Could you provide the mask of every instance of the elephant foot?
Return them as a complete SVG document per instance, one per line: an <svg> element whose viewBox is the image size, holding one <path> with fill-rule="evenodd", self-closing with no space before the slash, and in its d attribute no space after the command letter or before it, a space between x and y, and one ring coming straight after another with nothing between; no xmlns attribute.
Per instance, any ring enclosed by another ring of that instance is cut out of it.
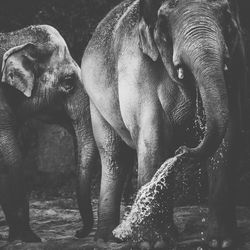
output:
<svg viewBox="0 0 250 250"><path fill-rule="evenodd" d="M156 241L154 244L150 244L150 242L146 241L139 243L137 247L140 250L153 250L151 249L158 250L171 250L175 248L172 248L172 247L168 245L168 243L162 240L158 240L160 241Z"/></svg>
<svg viewBox="0 0 250 250"><path fill-rule="evenodd" d="M168 236L168 239L165 235L161 237L163 238L158 240L154 242L145 241L141 242L136 245L136 249L143 250L172 250L176 249L176 240L173 240L172 236L170 239Z"/></svg>
<svg viewBox="0 0 250 250"><path fill-rule="evenodd" d="M81 239L79 238L84 238L89 235L89 234L91 231L92 230L84 227L80 228L82 229L76 231L75 237Z"/></svg>
<svg viewBox="0 0 250 250"><path fill-rule="evenodd" d="M108 242L117 242L117 243L121 242L120 240L114 237L112 231L113 233L114 228L116 228L117 224L113 223L108 225L102 225L100 222L100 224L97 228L97 230L94 238L96 242L98 241L103 242L101 241Z"/></svg>
<svg viewBox="0 0 250 250"><path fill-rule="evenodd" d="M224 240L216 238L213 238L208 241L209 250L210 249L218 249L233 250L235 249L235 245L232 239L224 239Z"/></svg>
<svg viewBox="0 0 250 250"><path fill-rule="evenodd" d="M41 242L41 239L30 229L16 230L10 229L9 234L8 241L12 242L18 240L22 240L20 241L30 243L35 242Z"/></svg>
<svg viewBox="0 0 250 250"><path fill-rule="evenodd" d="M94 249L108 249L108 245L107 242L100 238L98 239L96 239L96 247L98 247Z"/></svg>
<svg viewBox="0 0 250 250"><path fill-rule="evenodd" d="M122 241L118 239L113 237L114 236L110 234L109 236L105 235L104 234L101 238L100 234L96 234L95 236L95 240L97 249L109 249L108 247L108 243L122 243Z"/></svg>
<svg viewBox="0 0 250 250"><path fill-rule="evenodd" d="M231 229L230 231L220 230L215 226L210 224L207 236L207 242L209 249L218 249L233 250L237 249L237 241L236 230L232 231ZM233 232L235 233L230 233Z"/></svg>
<svg viewBox="0 0 250 250"><path fill-rule="evenodd" d="M135 247L131 249L148 250L146 249L153 250L171 250L176 249L178 236L178 231L174 223L167 224L164 226L161 225L160 227L155 224L146 223L145 225L141 225L138 227L132 229L132 232L124 226L124 228L118 228L113 231L113 234L118 237L119 242L125 242L127 241L132 242L133 247Z"/></svg>
<svg viewBox="0 0 250 250"><path fill-rule="evenodd" d="M135 241L131 239L133 243L132 242L133 248L131 249L142 250L172 250L176 249L177 245L178 232L176 227L173 225L172 227L168 226L166 229L168 230L164 233L160 233L160 229L159 232L154 236L156 237L150 237L150 240Z"/></svg>

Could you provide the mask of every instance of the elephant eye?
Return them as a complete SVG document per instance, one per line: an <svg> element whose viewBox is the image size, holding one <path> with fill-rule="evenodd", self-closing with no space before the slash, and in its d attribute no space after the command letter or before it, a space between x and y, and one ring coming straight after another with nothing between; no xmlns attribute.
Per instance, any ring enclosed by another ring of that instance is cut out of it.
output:
<svg viewBox="0 0 250 250"><path fill-rule="evenodd" d="M70 74L65 76L64 77L61 81L61 86L64 91L65 92L69 92L73 90L75 86L75 76L74 74Z"/></svg>

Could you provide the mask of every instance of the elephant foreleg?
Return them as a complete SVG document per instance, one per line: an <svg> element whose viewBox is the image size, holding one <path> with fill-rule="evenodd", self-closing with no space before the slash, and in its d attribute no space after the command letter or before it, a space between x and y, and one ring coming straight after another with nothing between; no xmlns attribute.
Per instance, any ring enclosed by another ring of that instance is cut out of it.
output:
<svg viewBox="0 0 250 250"><path fill-rule="evenodd" d="M171 156L172 149L170 145L172 144L173 134L173 130L170 122L167 118L162 112L161 107L151 107L151 105L145 105L144 110L141 116L140 129L138 135L137 146L138 168L138 188L139 188L146 183L149 182L155 173L164 161Z"/></svg>
<svg viewBox="0 0 250 250"><path fill-rule="evenodd" d="M78 206L84 226L80 230L76 232L76 237L81 238L85 237L89 234L92 229L93 225L93 214L91 200L91 180L93 169L97 161L98 155L97 148L94 139L92 130L92 126L90 120L85 120L87 121L83 124L75 126L76 139L77 155L77 190L76 188Z"/></svg>
<svg viewBox="0 0 250 250"><path fill-rule="evenodd" d="M29 206L27 197L26 192L26 188L24 180L24 175L22 167L22 156L17 143L16 139L12 130L6 130L2 129L0 133L0 152L1 162L0 185L0 202L6 217L6 220L9 227L9 241L17 240L18 239L27 242L36 242L41 240L36 234L34 234L30 228L29 221Z"/></svg>
<svg viewBox="0 0 250 250"><path fill-rule="evenodd" d="M209 178L209 211L208 232L207 236L209 245L212 248L221 249L219 248L226 249L231 248L236 239L236 222L235 199L235 195L237 179L236 165L238 164L240 147L239 138L240 136L238 127L231 122L223 142L215 154L214 157L209 160L208 174Z"/></svg>
<svg viewBox="0 0 250 250"><path fill-rule="evenodd" d="M173 133L171 125L167 126L168 122L164 122L162 117L159 117L160 112L152 112L152 116L149 116L149 110L146 116L146 120L143 120L142 124L145 124L141 128L139 135L137 154L138 154L138 186L140 187L151 180L153 176L157 170L166 159L170 157L171 148L170 147L172 141ZM168 198L168 216L164 217L166 221L159 223L158 227L158 231L162 233L162 241L156 241L153 249L159 249L157 248L165 249L170 240L172 241L172 238L176 236L176 232L175 227L173 221L173 197L169 196L171 197L166 197L166 201ZM145 244L148 246L149 242L142 242L140 246L141 250ZM164 236L166 231L168 231L168 236L167 238Z"/></svg>
<svg viewBox="0 0 250 250"><path fill-rule="evenodd" d="M81 84L77 86L75 94L68 98L67 102L65 104L65 109L66 113L70 119L70 123L66 124L69 131L73 136L76 156L77 174L77 181L76 188L77 200L80 214L82 219L83 225L81 229L77 231L75 237L82 238L86 236L91 232L93 225L93 214L91 200L91 181L92 173L98 160L98 153L93 133L90 112L90 106L89 99L86 93L83 89Z"/></svg>
<svg viewBox="0 0 250 250"><path fill-rule="evenodd" d="M120 205L123 187L129 169L132 165L134 160L133 153L129 147L124 143L109 124L105 121L94 107L91 107L91 112L94 130L94 133L101 159L102 167L102 174L98 214L98 226L96 236L96 240L106 241L110 238L112 238L112 230L119 224L120 216Z"/></svg>

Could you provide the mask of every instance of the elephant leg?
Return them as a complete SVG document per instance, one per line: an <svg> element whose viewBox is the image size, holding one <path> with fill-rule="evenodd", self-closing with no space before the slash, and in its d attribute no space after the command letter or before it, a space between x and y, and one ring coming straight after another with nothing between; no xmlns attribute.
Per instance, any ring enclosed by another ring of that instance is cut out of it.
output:
<svg viewBox="0 0 250 250"><path fill-rule="evenodd" d="M143 122L146 126L142 127L140 133L138 147L138 188L150 181L157 170L165 160L171 156L171 152L172 150L170 146L172 141L173 133L171 126L165 127L167 126L162 127L162 122L159 118L154 116L160 114L157 112L153 112L154 114L150 119ZM173 204L168 202L167 206L168 210L168 214L167 218L171 220L165 221L159 226L162 233L162 240L156 241L153 245L148 242L141 242L138 249L148 249L144 246L150 246L149 249L168 249L168 248L176 239L177 235L177 231L173 221ZM172 197L167 197L167 200L170 202Z"/></svg>
<svg viewBox="0 0 250 250"><path fill-rule="evenodd" d="M240 146L239 143L239 133L234 131L238 128L233 128L232 123L229 127L224 140L215 154L214 157L209 160L208 174L209 178L209 216L207 237L209 246L216 249L232 249L233 245L235 243L237 232L236 227L235 194L237 179L236 166L238 162Z"/></svg>
<svg viewBox="0 0 250 250"><path fill-rule="evenodd" d="M22 167L22 156L17 143L16 139L10 131L1 131L0 136L0 141L1 151L0 153L2 165L2 171L0 179L0 202L4 211L7 223L9 227L9 241L17 240L21 240L27 242L37 242L41 239L34 233L32 231L29 224L29 209L28 198L26 192L26 186L24 180L24 175Z"/></svg>
<svg viewBox="0 0 250 250"><path fill-rule="evenodd" d="M7 177L2 176L1 179L0 187L2 191L1 192L1 202L2 208L6 218L7 223L9 226L9 235L8 240L11 241L17 240L21 240L25 242L39 242L41 241L39 237L31 230L29 222L29 206L28 197L21 198L23 199L19 201L16 202L19 204L15 204L15 201L12 200L12 195L10 191L9 193L9 184L5 181L9 178Z"/></svg>
<svg viewBox="0 0 250 250"><path fill-rule="evenodd" d="M96 109L92 106L91 112L95 138L101 159L102 168L102 172L100 193L98 213L98 225L95 238L99 243L113 238L112 235L112 230L119 224L120 218L120 204L125 180L130 167L132 166L133 160L133 152L121 139L110 125L104 120Z"/></svg>
<svg viewBox="0 0 250 250"><path fill-rule="evenodd" d="M170 121L167 120L166 117L161 114L161 110L156 107L148 107L143 113L142 118L137 145L138 169L138 188L150 181L153 176L158 169L165 160L170 157L173 150L171 146L173 137L173 129Z"/></svg>
<svg viewBox="0 0 250 250"><path fill-rule="evenodd" d="M83 223L83 227L76 232L76 237L80 238L84 238L91 232L93 225L93 213L91 201L91 180L93 172L95 168L98 157L98 153L93 134L91 122L89 118L84 124L78 124L75 128L76 137L77 159L77 189L76 187L77 200L79 209Z"/></svg>

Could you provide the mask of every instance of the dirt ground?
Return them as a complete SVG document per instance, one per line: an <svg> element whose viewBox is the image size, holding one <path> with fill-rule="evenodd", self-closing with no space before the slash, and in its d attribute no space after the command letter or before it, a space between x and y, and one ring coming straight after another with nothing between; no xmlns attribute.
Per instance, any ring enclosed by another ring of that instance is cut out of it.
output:
<svg viewBox="0 0 250 250"><path fill-rule="evenodd" d="M72 250L81 249L85 250L97 249L94 243L93 239L95 228L88 238L81 240L74 238L75 231L81 227L81 222L75 201L71 199L54 199L49 201L33 200L30 203L31 224L33 229L39 234L43 241L42 243L36 244L26 244L19 242L8 244L6 240L7 236L7 226L2 211L0 211L0 249L11 250L21 250L25 249L32 250ZM180 233L179 241L177 249L180 250L191 250L196 249L200 250L204 249L204 241L207 216L207 208L194 206L192 207L180 207L175 209L175 221ZM243 250L250 249L250 209L248 208L239 207L237 211L239 229L241 234L242 242L242 246L238 249ZM124 249L132 249L128 244L114 244L111 243L106 245L104 249L115 249L119 250ZM96 217L96 213L97 201L94 201L95 219ZM124 206L122 210L124 211Z"/></svg>

